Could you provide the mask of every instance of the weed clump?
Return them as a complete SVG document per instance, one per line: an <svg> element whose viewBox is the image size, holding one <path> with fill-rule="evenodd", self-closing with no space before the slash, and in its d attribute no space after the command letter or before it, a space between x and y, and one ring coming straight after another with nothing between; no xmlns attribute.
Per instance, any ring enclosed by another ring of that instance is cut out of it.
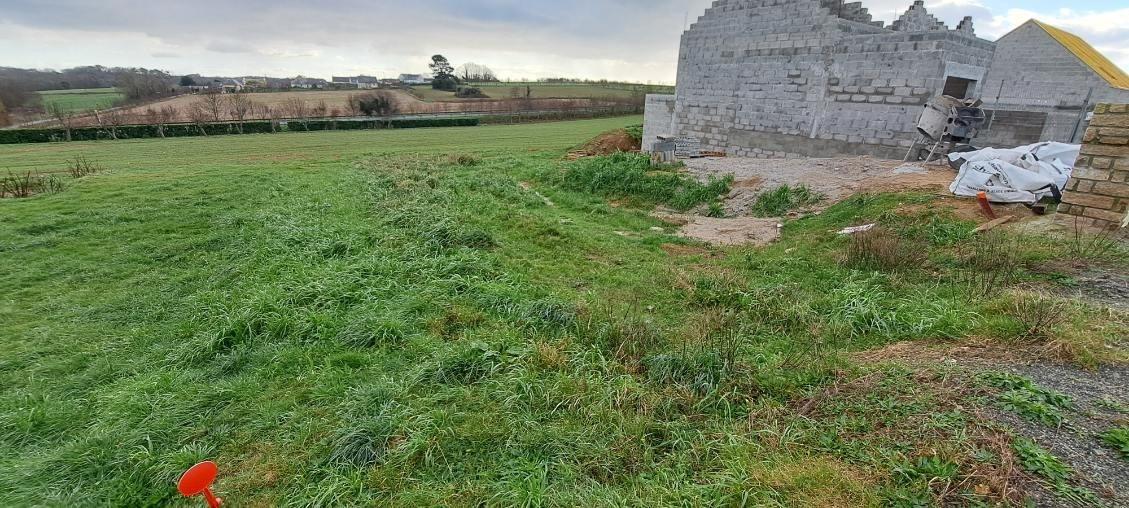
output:
<svg viewBox="0 0 1129 508"><path fill-rule="evenodd" d="M1031 439L1021 438L1016 440L1013 446L1021 466L1029 472L1037 476L1061 497L1085 506L1098 506L1102 504L1095 493L1088 489L1069 484L1073 471L1052 454L1041 447Z"/></svg>
<svg viewBox="0 0 1129 508"><path fill-rule="evenodd" d="M900 271L918 268L926 261L926 250L916 242L899 237L884 229L875 229L855 234L850 237L846 255L846 264L852 268L887 271Z"/></svg>
<svg viewBox="0 0 1129 508"><path fill-rule="evenodd" d="M1022 328L1017 339L1027 341L1037 341L1049 339L1053 330L1065 322L1069 308L1068 303L1060 299L1029 293L1017 293L1012 304L1007 313L1009 317L1015 320Z"/></svg>
<svg viewBox="0 0 1129 508"><path fill-rule="evenodd" d="M780 217L795 209L816 204L826 199L823 194L813 191L805 185L801 184L793 187L786 184L760 194L751 208L752 215L759 217Z"/></svg>
<svg viewBox="0 0 1129 508"><path fill-rule="evenodd" d="M453 154L448 156L447 160L448 164L466 167L476 166L481 163L481 159L479 156L472 154Z"/></svg>
<svg viewBox="0 0 1129 508"><path fill-rule="evenodd" d="M51 194L61 192L64 188L62 181L54 175L43 175L29 171L22 174L9 173L6 177L0 177L0 198L25 198L40 194Z"/></svg>
<svg viewBox="0 0 1129 508"><path fill-rule="evenodd" d="M91 162L84 156L80 155L66 163L67 171L73 179L77 179L103 171L103 168Z"/></svg>
<svg viewBox="0 0 1129 508"><path fill-rule="evenodd" d="M585 191L619 199L632 199L645 204L665 204L679 210L687 210L701 204L716 200L720 195L728 193L732 182L732 176L721 179L711 178L705 185L671 167L655 169L651 167L650 158L644 154L620 152L609 156L583 158L569 165L560 177L562 186L569 189Z"/></svg>
<svg viewBox="0 0 1129 508"><path fill-rule="evenodd" d="M1037 386L1028 378L1012 374L997 372L989 372L981 376L982 381L991 386L1004 390L996 397L1002 408L1017 414L1029 420L1051 426L1060 426L1063 421L1062 411L1073 407L1072 400L1067 396L1059 392L1044 389Z"/></svg>
<svg viewBox="0 0 1129 508"><path fill-rule="evenodd" d="M1129 426L1122 426L1117 428L1109 429L1101 434L1102 441L1109 446L1117 450L1124 459L1129 460Z"/></svg>

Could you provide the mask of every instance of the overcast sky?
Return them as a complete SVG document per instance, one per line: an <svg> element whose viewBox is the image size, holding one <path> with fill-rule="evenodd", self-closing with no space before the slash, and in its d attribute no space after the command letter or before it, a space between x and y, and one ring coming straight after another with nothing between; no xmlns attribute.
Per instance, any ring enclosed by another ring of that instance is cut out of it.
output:
<svg viewBox="0 0 1129 508"><path fill-rule="evenodd" d="M93 64L161 68L176 74L305 76L368 74L382 77L424 72L430 55L442 52L456 65L471 62L488 65L502 78L535 78L560 76L674 83L679 33L711 4L709 0L311 0L0 0L0 66L58 68ZM979 35L993 40L1033 16L1081 35L1122 67L1129 68L1129 6L1125 0L927 0L926 6L953 27L963 15L973 15ZM864 0L877 19L891 21L913 0Z"/></svg>

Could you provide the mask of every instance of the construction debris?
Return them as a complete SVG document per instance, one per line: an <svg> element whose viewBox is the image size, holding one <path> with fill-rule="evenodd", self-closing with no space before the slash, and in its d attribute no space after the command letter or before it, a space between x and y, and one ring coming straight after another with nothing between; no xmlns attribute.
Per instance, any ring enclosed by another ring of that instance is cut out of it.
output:
<svg viewBox="0 0 1129 508"><path fill-rule="evenodd" d="M950 191L959 196L975 197L984 192L991 202L1034 204L1046 197L1052 196L1057 200L1070 177L1081 146L1054 142L1044 142L1010 149L985 148L981 150L950 154L949 159L960 166L959 174L950 186Z"/></svg>
<svg viewBox="0 0 1129 508"><path fill-rule="evenodd" d="M1011 221L1015 216L1004 216L983 224L973 230L974 234L984 233L992 230L999 226Z"/></svg>
<svg viewBox="0 0 1129 508"><path fill-rule="evenodd" d="M875 227L877 227L875 223L859 226L845 228L836 234L843 235L848 235L871 231Z"/></svg>

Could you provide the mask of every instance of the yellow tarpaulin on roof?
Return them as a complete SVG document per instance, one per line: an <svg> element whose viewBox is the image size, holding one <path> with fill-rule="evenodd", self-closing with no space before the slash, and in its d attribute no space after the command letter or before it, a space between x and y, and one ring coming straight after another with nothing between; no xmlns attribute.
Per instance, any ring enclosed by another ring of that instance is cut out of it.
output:
<svg viewBox="0 0 1129 508"><path fill-rule="evenodd" d="M1129 89L1129 75L1085 41L1079 37L1066 31L1036 20L1031 20L1043 29L1096 73L1116 88Z"/></svg>

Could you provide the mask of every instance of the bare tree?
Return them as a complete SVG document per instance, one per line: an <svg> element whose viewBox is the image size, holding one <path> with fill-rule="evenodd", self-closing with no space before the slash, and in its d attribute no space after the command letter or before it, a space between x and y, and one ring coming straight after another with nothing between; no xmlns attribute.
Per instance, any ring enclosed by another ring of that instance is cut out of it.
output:
<svg viewBox="0 0 1129 508"><path fill-rule="evenodd" d="M305 101L297 97L291 97L284 104L286 114L292 119L296 119L301 121L305 129L308 131L309 111Z"/></svg>
<svg viewBox="0 0 1129 508"><path fill-rule="evenodd" d="M328 106L326 102L322 100L312 109L311 116L314 117L325 117L328 111Z"/></svg>
<svg viewBox="0 0 1129 508"><path fill-rule="evenodd" d="M281 120L283 116L283 109L280 107L276 107L272 108L268 106L264 105L263 108L265 114L270 120L272 132L277 132L280 126Z"/></svg>
<svg viewBox="0 0 1129 508"><path fill-rule="evenodd" d="M72 141L72 123L74 116L72 112L63 108L59 103L51 103L48 108L48 111L53 118L60 123L60 124L65 131L66 141Z"/></svg>
<svg viewBox="0 0 1129 508"><path fill-rule="evenodd" d="M121 108L112 108L105 113L105 114L110 131L112 139L118 139L117 130L126 123L127 117Z"/></svg>
<svg viewBox="0 0 1129 508"><path fill-rule="evenodd" d="M188 114L191 122L195 125L202 136L208 136L204 125L208 123L209 117L209 113L206 102L198 101L189 106Z"/></svg>
<svg viewBox="0 0 1129 508"><path fill-rule="evenodd" d="M8 126L11 122L9 118L9 115L3 102L4 101L0 101L0 127Z"/></svg>
<svg viewBox="0 0 1129 508"><path fill-rule="evenodd" d="M360 97L356 94L350 94L347 98L346 106L346 110L350 117L355 117L359 116L359 105Z"/></svg>
<svg viewBox="0 0 1129 508"><path fill-rule="evenodd" d="M253 101L245 94L241 93L236 93L228 95L228 106L230 116L238 122L238 132L242 135L244 132L243 126L246 118L253 109L254 105Z"/></svg>
<svg viewBox="0 0 1129 508"><path fill-rule="evenodd" d="M96 108L91 110L99 127L100 130L107 130L105 124L105 115ZM116 132L111 131L111 138L116 140Z"/></svg>
<svg viewBox="0 0 1129 508"><path fill-rule="evenodd" d="M165 106L159 109L148 108L145 112L146 123L157 127L158 136L162 138L166 138L166 133L165 129L167 124L175 120L177 114L177 110L170 106Z"/></svg>
<svg viewBox="0 0 1129 508"><path fill-rule="evenodd" d="M203 106L204 111L208 113L214 122L220 122L224 111L224 102L222 94L216 91L210 91L201 96L200 102Z"/></svg>

